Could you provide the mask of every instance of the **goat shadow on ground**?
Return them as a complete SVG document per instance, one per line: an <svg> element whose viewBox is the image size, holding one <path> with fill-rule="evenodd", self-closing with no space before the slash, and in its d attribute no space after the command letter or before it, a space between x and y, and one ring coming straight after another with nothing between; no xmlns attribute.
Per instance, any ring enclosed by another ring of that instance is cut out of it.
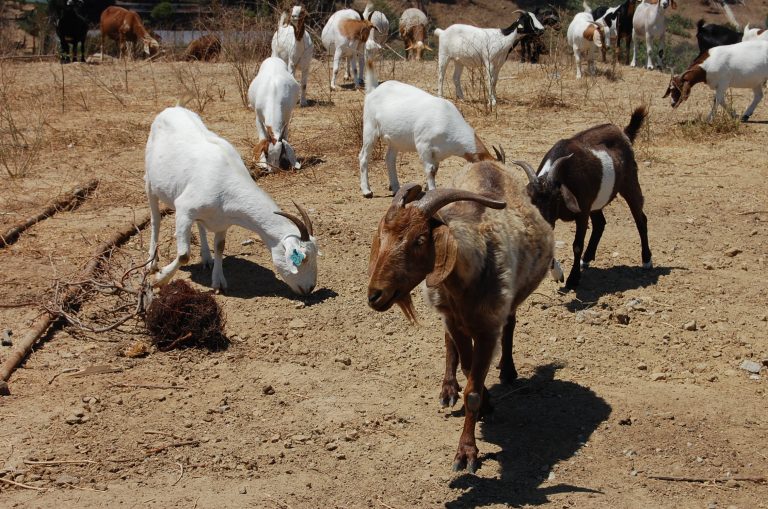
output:
<svg viewBox="0 0 768 509"><path fill-rule="evenodd" d="M321 164L327 161L320 156L314 155L310 155L303 157L297 157L298 160L301 165L301 169L299 171L305 170Z"/></svg>
<svg viewBox="0 0 768 509"><path fill-rule="evenodd" d="M225 256L223 262L223 269L228 285L226 296L244 299L259 297L275 296L302 302L308 307L338 296L336 292L327 288L320 288L314 291L309 296L302 297L294 293L286 283L278 278L273 271L241 257L233 256ZM210 288L212 273L211 269L199 264L185 266L180 269L190 273L190 278L197 284Z"/></svg>
<svg viewBox="0 0 768 509"><path fill-rule="evenodd" d="M556 371L563 367L554 363L537 367L531 378L518 380L513 394L507 385L495 385L490 390L492 403L498 401L489 420L480 424L483 441L496 444L501 448L500 452L483 454L481 445L481 475L494 470L491 462L497 461L501 475L494 477L482 477L470 474L460 475L449 484L451 488L464 490L456 500L447 502L445 506L450 509L469 508L499 504L507 506L541 505L549 502L549 496L561 493L603 493L594 487L573 485L547 480L554 465L571 457L579 451L599 425L611 415L611 408L605 401L588 388L572 382L555 379Z"/></svg>
<svg viewBox="0 0 768 509"><path fill-rule="evenodd" d="M319 100L307 99L307 106L305 107L330 107L334 106L334 102L330 100Z"/></svg>
<svg viewBox="0 0 768 509"><path fill-rule="evenodd" d="M585 302L595 302L605 295L620 292L656 285L660 276L667 276L674 270L684 270L684 267L661 267L655 266L651 269L644 269L638 266L619 265L605 268L599 267L590 267L582 271L579 287L567 293L575 297L565 307L572 312L583 309Z"/></svg>

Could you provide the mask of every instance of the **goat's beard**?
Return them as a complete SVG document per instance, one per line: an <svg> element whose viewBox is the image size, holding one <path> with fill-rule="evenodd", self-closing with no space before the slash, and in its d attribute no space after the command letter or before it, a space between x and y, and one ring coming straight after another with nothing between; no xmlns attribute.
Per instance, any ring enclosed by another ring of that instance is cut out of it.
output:
<svg viewBox="0 0 768 509"><path fill-rule="evenodd" d="M409 322L412 324L417 324L417 319L414 305L409 291L403 297L398 299L396 303L400 308Z"/></svg>

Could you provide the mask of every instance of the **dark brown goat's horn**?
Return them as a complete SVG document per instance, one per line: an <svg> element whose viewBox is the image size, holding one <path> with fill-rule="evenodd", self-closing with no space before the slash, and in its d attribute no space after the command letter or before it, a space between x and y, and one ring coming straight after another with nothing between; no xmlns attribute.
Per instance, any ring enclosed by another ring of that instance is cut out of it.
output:
<svg viewBox="0 0 768 509"><path fill-rule="evenodd" d="M498 209L502 209L506 207L506 202L495 200L479 194L463 190L453 189L435 189L427 192L415 205L428 217L432 216L443 207L451 203L458 201L473 201L481 204L487 207Z"/></svg>
<svg viewBox="0 0 768 509"><path fill-rule="evenodd" d="M549 181L556 182L560 181L559 175L557 173L560 166L563 162L573 156L573 153L566 155L557 159L553 164L549 172Z"/></svg>
<svg viewBox="0 0 768 509"><path fill-rule="evenodd" d="M527 162L520 160L513 160L512 163L522 168L525 172L529 179L531 183L535 182L537 179L536 173L533 169Z"/></svg>
<svg viewBox="0 0 768 509"><path fill-rule="evenodd" d="M300 234L300 240L305 242L310 240L310 236L312 233L312 224L306 211L300 206L294 202L294 204L299 211L304 221L292 214L281 211L273 212L277 215L283 216L293 222L299 230Z"/></svg>
<svg viewBox="0 0 768 509"><path fill-rule="evenodd" d="M411 202L417 199L422 190L420 185L413 183L406 183L397 192L394 197L392 203L393 206L402 207Z"/></svg>

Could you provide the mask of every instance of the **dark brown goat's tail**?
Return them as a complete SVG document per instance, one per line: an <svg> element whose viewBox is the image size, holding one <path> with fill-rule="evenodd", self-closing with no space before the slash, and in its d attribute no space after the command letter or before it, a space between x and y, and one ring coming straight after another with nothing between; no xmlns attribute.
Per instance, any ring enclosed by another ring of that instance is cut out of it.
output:
<svg viewBox="0 0 768 509"><path fill-rule="evenodd" d="M624 132L631 142L633 143L647 116L648 112L646 106L642 105L635 109L631 117L630 122L624 130Z"/></svg>

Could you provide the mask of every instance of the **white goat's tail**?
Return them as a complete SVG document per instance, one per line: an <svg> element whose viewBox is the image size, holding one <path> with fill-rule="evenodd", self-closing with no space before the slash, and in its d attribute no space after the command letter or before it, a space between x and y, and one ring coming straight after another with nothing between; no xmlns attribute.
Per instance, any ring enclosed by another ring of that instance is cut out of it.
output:
<svg viewBox="0 0 768 509"><path fill-rule="evenodd" d="M366 95L372 92L378 85L377 77L375 70L375 62L371 59L366 59L365 66L365 85Z"/></svg>
<svg viewBox="0 0 768 509"><path fill-rule="evenodd" d="M435 36L439 38L444 31L444 30L437 28L433 32Z"/></svg>
<svg viewBox="0 0 768 509"><path fill-rule="evenodd" d="M583 12L590 13L590 14L592 13L592 9L591 8L586 1L587 0L584 0L582 3L584 10Z"/></svg>
<svg viewBox="0 0 768 509"><path fill-rule="evenodd" d="M286 26L286 20L288 16L289 15L285 12L282 12L279 21L278 28L280 28L284 26Z"/></svg>
<svg viewBox="0 0 768 509"><path fill-rule="evenodd" d="M741 30L741 24L737 21L733 12L729 5L723 2L722 6L725 12L725 14L730 24L732 24L737 30Z"/></svg>

